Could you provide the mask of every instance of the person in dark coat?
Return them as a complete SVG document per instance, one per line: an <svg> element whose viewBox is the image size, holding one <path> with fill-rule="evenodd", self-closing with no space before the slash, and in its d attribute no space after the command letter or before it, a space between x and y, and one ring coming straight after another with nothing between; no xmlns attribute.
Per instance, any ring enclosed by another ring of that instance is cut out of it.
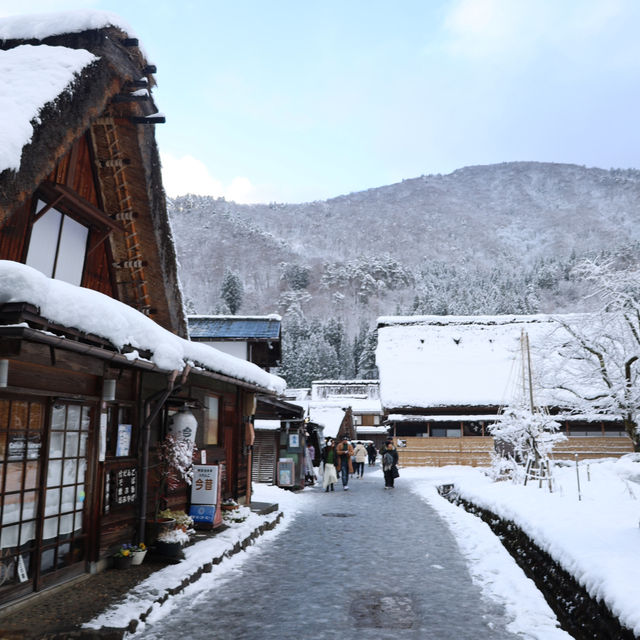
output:
<svg viewBox="0 0 640 640"><path fill-rule="evenodd" d="M385 482L385 489L394 489L394 479L399 475L397 470L398 458L398 453L391 439L388 439L381 450L382 460L382 465Z"/></svg>
<svg viewBox="0 0 640 640"><path fill-rule="evenodd" d="M377 457L377 451L375 446L374 443L370 443L367 448L368 458L368 462L370 466L374 465Z"/></svg>

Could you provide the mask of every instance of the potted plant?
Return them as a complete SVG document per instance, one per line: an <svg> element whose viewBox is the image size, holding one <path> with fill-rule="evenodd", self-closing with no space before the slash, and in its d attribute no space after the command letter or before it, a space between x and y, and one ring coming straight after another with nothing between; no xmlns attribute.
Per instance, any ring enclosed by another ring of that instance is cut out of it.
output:
<svg viewBox="0 0 640 640"><path fill-rule="evenodd" d="M147 552L147 548L144 542L141 542L136 545L132 547L131 552L132 561L131 562L132 565L141 565Z"/></svg>
<svg viewBox="0 0 640 640"><path fill-rule="evenodd" d="M234 500L231 498L226 498L221 504L221 509L224 511L231 511L236 510L239 508L239 504Z"/></svg>
<svg viewBox="0 0 640 640"><path fill-rule="evenodd" d="M182 549L183 545L189 541L189 535L182 527L177 527L172 530L163 532L158 537L155 547L155 551L159 554L168 558L183 558L184 556Z"/></svg>
<svg viewBox="0 0 640 640"><path fill-rule="evenodd" d="M159 450L159 459L157 467L157 487L153 520L147 523L147 544L154 544L164 533L172 531L176 526L175 518L167 514L167 495L169 491L177 487L181 481L190 485L193 477L193 458L196 447L190 440L180 439L170 433L161 444Z"/></svg>
<svg viewBox="0 0 640 640"><path fill-rule="evenodd" d="M132 563L131 546L130 544L122 544L114 555L114 565L116 569L125 569L130 567Z"/></svg>
<svg viewBox="0 0 640 640"><path fill-rule="evenodd" d="M159 534L155 546L156 553L170 558L183 557L182 548L189 540L192 533L194 533L193 526L193 519L185 511L179 510L174 511L167 509L159 513L160 517L166 517L170 519L175 523L172 529L167 529Z"/></svg>
<svg viewBox="0 0 640 640"><path fill-rule="evenodd" d="M250 510L248 507L242 506L237 505L235 509L225 510L223 514L223 520L226 524L235 523L241 523L245 521L250 514Z"/></svg>
<svg viewBox="0 0 640 640"><path fill-rule="evenodd" d="M189 535L194 532L193 527L194 522L192 517L182 510L175 510L165 509L159 513L160 517L164 517L173 520L175 523L174 528L180 529Z"/></svg>

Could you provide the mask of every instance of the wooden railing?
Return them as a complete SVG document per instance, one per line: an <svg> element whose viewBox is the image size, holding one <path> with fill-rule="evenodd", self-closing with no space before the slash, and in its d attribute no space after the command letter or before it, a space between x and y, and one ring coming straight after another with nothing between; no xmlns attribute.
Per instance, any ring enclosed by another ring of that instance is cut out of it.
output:
<svg viewBox="0 0 640 640"><path fill-rule="evenodd" d="M466 436L461 438L413 437L401 437L397 438L407 444L403 447L398 446L399 462L400 466L441 466L452 465L489 466L491 462L491 453L494 448L493 439L489 436ZM617 457L634 451L630 439L623 437L569 437L566 442L555 445L553 459L575 459L576 453L579 460L609 457Z"/></svg>

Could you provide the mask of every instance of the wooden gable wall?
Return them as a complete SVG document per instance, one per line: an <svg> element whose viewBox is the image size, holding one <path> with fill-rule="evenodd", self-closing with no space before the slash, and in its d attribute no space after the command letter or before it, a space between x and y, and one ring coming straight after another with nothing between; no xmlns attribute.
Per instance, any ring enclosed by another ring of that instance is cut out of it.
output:
<svg viewBox="0 0 640 640"><path fill-rule="evenodd" d="M85 135L75 142L70 150L56 164L54 169L47 177L46 182L67 187L79 197L97 209L101 209L96 187L90 143ZM0 258L20 262L25 262L32 220L39 195L37 191L32 197L5 219L0 229ZM109 245L105 240L104 231L98 229L94 226L90 226L88 248L83 275L82 286L95 290L115 298L113 279L110 267L111 258ZM65 207L65 213L72 213Z"/></svg>

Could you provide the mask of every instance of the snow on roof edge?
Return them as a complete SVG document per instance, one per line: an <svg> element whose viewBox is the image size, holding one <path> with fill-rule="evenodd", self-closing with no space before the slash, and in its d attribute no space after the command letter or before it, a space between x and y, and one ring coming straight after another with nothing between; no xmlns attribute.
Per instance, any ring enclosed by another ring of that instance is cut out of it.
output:
<svg viewBox="0 0 640 640"><path fill-rule="evenodd" d="M464 316L446 315L386 316L377 317L377 325L379 329L396 326L426 325L449 326L457 325L486 324L490 325L543 323L552 322L557 318L568 320L583 317L587 314L576 313L572 314L534 314L530 315L516 314L488 315L468 315Z"/></svg>
<svg viewBox="0 0 640 640"><path fill-rule="evenodd" d="M25 40L34 39L41 40L48 37L110 27L115 27L126 33L131 37L136 37L135 32L125 20L115 13L106 11L81 9L65 11L42 13L19 14L0 18L0 40Z"/></svg>
<svg viewBox="0 0 640 640"><path fill-rule="evenodd" d="M199 314L187 314L188 319L235 320L261 320L282 321L281 315L275 314L259 315L233 315Z"/></svg>
<svg viewBox="0 0 640 640"><path fill-rule="evenodd" d="M168 371L177 370L182 371L187 364L196 364L204 368L282 395L287 383L281 378L265 371L254 364L222 352L203 343L196 343L180 338L135 309L102 293L49 278L27 265L0 259L0 304L10 302L24 302L32 304L40 309L40 313L48 320L105 338L120 350L127 345L135 349L148 350L153 354L151 360L158 368Z"/></svg>

